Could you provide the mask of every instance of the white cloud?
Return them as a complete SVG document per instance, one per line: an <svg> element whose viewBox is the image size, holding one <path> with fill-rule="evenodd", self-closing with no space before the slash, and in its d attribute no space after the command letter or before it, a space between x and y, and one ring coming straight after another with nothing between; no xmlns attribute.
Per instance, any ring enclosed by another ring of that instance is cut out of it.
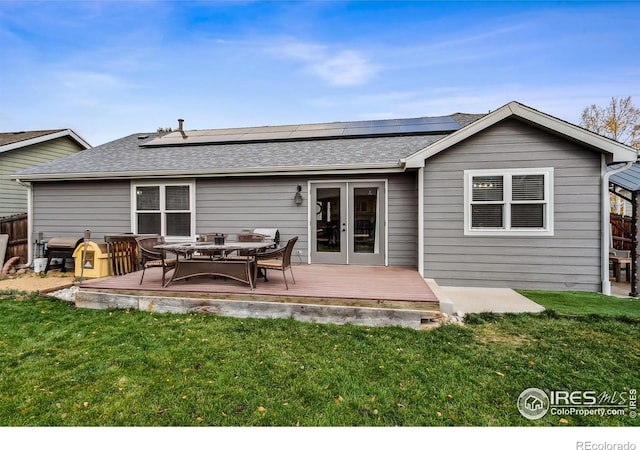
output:
<svg viewBox="0 0 640 450"><path fill-rule="evenodd" d="M351 86L363 84L375 75L376 69L365 57L354 51L342 51L336 55L326 57L310 66L313 73L332 84L343 86Z"/></svg>
<svg viewBox="0 0 640 450"><path fill-rule="evenodd" d="M323 58L327 51L327 47L322 45L316 44L306 43L295 41L291 41L284 44L275 46L274 52L281 56L284 56L292 59L304 61L315 61Z"/></svg>
<svg viewBox="0 0 640 450"><path fill-rule="evenodd" d="M59 80L61 86L70 89L78 89L96 91L102 89L110 89L127 87L127 83L113 75L106 73L92 71L74 70L65 70L56 73L56 75Z"/></svg>
<svg viewBox="0 0 640 450"><path fill-rule="evenodd" d="M275 54L279 57L302 63L303 70L333 85L340 86L354 86L364 84L375 76L379 68L369 60L362 52L352 49L335 51L328 46L319 44L296 41L288 41L270 48L269 53Z"/></svg>

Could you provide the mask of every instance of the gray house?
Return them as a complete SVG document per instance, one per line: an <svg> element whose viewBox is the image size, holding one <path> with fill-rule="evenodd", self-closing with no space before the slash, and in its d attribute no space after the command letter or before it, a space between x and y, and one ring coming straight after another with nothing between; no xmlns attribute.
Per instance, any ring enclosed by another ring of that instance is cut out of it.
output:
<svg viewBox="0 0 640 450"><path fill-rule="evenodd" d="M20 170L75 153L90 148L90 145L70 129L57 129L51 130L8 132L0 132L0 217L28 212L28 189L12 181L9 176Z"/></svg>
<svg viewBox="0 0 640 450"><path fill-rule="evenodd" d="M283 240L299 235L297 250L302 261L311 264L344 264L409 266L442 285L600 291L609 292L608 253L608 164L636 162L636 150L513 101L486 115L456 114L442 117L211 130L182 130L162 135L151 133L135 134L16 174L12 177L31 186L33 215L30 228L46 236L82 236L83 229L91 229L93 240L114 233L159 233L171 240L189 240L204 232L234 233L247 228L279 228Z"/></svg>

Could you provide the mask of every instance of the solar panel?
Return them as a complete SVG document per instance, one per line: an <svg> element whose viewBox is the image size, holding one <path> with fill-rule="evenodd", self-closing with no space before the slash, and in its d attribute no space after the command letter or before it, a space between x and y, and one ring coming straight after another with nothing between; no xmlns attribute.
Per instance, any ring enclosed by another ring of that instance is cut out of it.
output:
<svg viewBox="0 0 640 450"><path fill-rule="evenodd" d="M310 130L296 131L291 133L289 139L302 139L325 138L329 138L334 137L341 136L342 129L318 129L314 130Z"/></svg>
<svg viewBox="0 0 640 450"><path fill-rule="evenodd" d="M399 120L399 124L402 126L417 125L421 125L425 123L425 118L411 118L409 119L403 119Z"/></svg>
<svg viewBox="0 0 640 450"><path fill-rule="evenodd" d="M404 125L400 126L402 132L405 133L416 133L421 132L424 130L425 126L424 124L419 124L421 125Z"/></svg>
<svg viewBox="0 0 640 450"><path fill-rule="evenodd" d="M370 127L371 125L371 121L356 121L354 122L345 122L343 123L343 127L344 129L357 128Z"/></svg>
<svg viewBox="0 0 640 450"><path fill-rule="evenodd" d="M375 120L371 121L371 125L374 127L380 127L397 126L399 121L397 120L399 119L394 119L390 120Z"/></svg>
<svg viewBox="0 0 640 450"><path fill-rule="evenodd" d="M323 129L321 130L330 129L342 129L346 126L344 122L333 122L331 123L309 124L298 125L297 131L314 130Z"/></svg>
<svg viewBox="0 0 640 450"><path fill-rule="evenodd" d="M255 127L220 129L184 131L184 135L178 131L167 134L141 144L141 146L161 146L215 143L287 140L341 137L374 136L412 134L446 133L458 130L461 126L449 116L402 119L374 120L293 125Z"/></svg>
<svg viewBox="0 0 640 450"><path fill-rule="evenodd" d="M348 136L365 135L369 135L373 134L372 129L372 127L368 126L370 127L357 127L345 128L342 133L342 136Z"/></svg>

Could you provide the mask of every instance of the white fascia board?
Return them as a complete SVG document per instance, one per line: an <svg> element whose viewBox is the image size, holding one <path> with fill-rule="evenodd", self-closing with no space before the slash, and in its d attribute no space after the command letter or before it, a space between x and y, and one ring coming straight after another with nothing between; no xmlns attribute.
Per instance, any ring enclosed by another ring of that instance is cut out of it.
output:
<svg viewBox="0 0 640 450"><path fill-rule="evenodd" d="M514 115L520 117L525 120L563 135L570 139L593 148L604 153L609 153L612 157L612 163L623 162L635 162L638 158L638 152L633 148L570 123L527 107L517 102L512 102L507 105L512 111Z"/></svg>
<svg viewBox="0 0 640 450"><path fill-rule="evenodd" d="M611 156L611 163L636 161L639 153L633 148L599 135L577 126L535 110L517 102L511 102L423 149L403 160L407 168L419 168L424 166L425 160L444 150L509 117L517 117L534 125L547 129L579 143Z"/></svg>
<svg viewBox="0 0 640 450"><path fill-rule="evenodd" d="M10 144L0 147L0 153L25 147L41 143L68 136L74 140L86 150L92 147L82 138L70 129L66 129L58 132L44 135Z"/></svg>
<svg viewBox="0 0 640 450"><path fill-rule="evenodd" d="M67 129L68 133L69 131L69 136L71 137L79 143L85 150L93 147L84 139L79 135L72 130L71 129Z"/></svg>
<svg viewBox="0 0 640 450"><path fill-rule="evenodd" d="M305 175L346 175L384 173L404 173L404 165L375 164L373 165L349 165L325 167L318 166L305 168L299 167L257 168L246 168L223 170L213 172L205 170L188 172L182 171L151 171L72 173L40 174L30 174L12 175L11 178L26 181L86 180L100 180L154 178L201 178L254 176Z"/></svg>

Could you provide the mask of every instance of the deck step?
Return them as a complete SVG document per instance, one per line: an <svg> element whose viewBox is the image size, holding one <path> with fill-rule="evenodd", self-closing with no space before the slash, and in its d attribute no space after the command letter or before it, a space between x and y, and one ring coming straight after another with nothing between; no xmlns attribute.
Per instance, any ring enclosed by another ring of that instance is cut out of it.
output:
<svg viewBox="0 0 640 450"><path fill-rule="evenodd" d="M317 323L350 324L368 326L399 326L417 329L434 326L438 323L440 312L409 309L397 309L386 307L342 305L310 303L269 302L253 300L200 298L150 295L139 295L139 293L118 293L110 291L81 288L75 298L76 307L94 309L129 309L160 313L191 313L210 314L240 318L282 318Z"/></svg>

